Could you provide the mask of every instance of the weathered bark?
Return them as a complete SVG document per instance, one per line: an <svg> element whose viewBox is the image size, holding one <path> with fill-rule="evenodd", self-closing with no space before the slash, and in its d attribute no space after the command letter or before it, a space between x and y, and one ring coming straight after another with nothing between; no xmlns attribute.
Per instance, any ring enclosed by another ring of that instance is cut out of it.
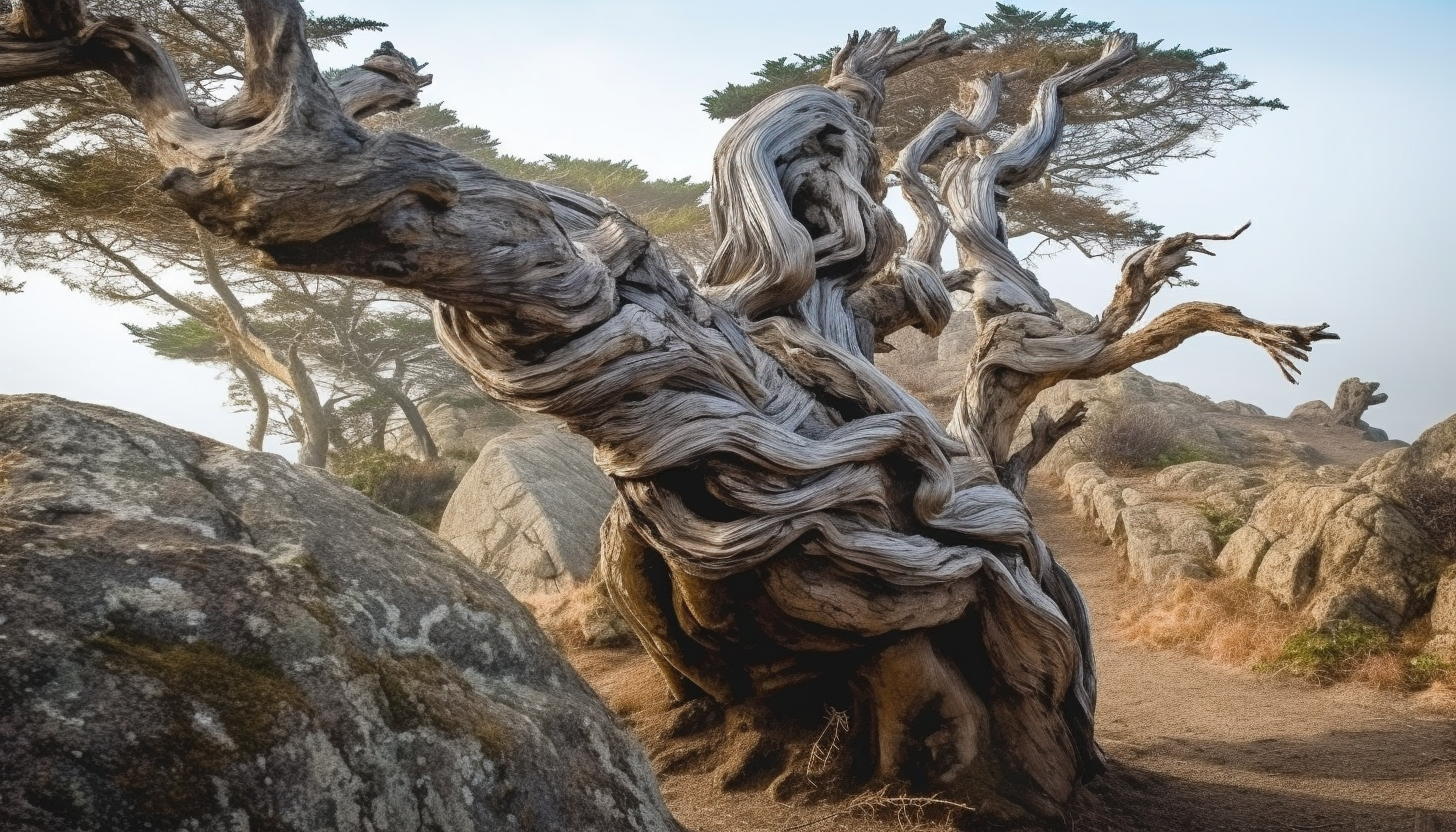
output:
<svg viewBox="0 0 1456 832"><path fill-rule="evenodd" d="M1388 395L1376 392L1381 385L1377 382L1363 382L1356 376L1342 382L1337 390L1333 407L1334 414L1333 424L1351 427L1358 427L1366 410L1372 406L1384 403L1388 400Z"/></svg>
<svg viewBox="0 0 1456 832"><path fill-rule="evenodd" d="M1200 238L1180 236L1130 257L1114 304L1093 332L1067 332L1044 290L1007 250L999 207L1011 190L1037 177L1061 131L1061 98L1108 80L1137 56L1133 39L1114 35L1102 59L1048 80L1027 125L996 151L981 134L995 106L995 82L983 82L974 113L938 118L907 151L898 172L923 226L911 242L882 202L887 187L871 137L889 75L973 48L936 25L903 43L893 29L853 36L835 59L827 86L790 89L767 100L729 129L715 159L712 209L719 247L696 286L657 242L611 205L558 187L515 181L418 137L367 132L354 117L409 102L428 79L390 48L331 90L322 80L304 41L304 14L294 0L240 0L248 34L245 84L233 102L194 111L165 53L124 20L91 21L78 6L29 0L0 39L0 82L97 68L126 84L165 170L160 186L207 229L257 249L277 268L378 279L434 298L441 342L488 392L521 408L552 414L595 444L597 460L619 491L602 539L605 586L659 666L673 696L751 708L774 695L854 699L867 776L974 802L987 813L1052 815L1103 762L1092 731L1096 692L1087 611L1075 586L1034 532L1019 494L1029 468L1079 416L1041 422L1028 449L1010 453L1011 434L1035 392L1063 378L1084 377L1164 351L1202 326L1254 339L1282 361L1302 355L1323 330L1265 326L1224 307L1186 305L1123 337ZM871 363L875 342L902 325L936 331L949 313L948 289L970 287L982 335L950 431ZM920 168L958 141L963 147L939 182L964 263L951 273L939 268L939 208ZM967 137L986 153L964 152Z"/></svg>
<svg viewBox="0 0 1456 832"><path fill-rule="evenodd" d="M1090 332L1075 331L1063 324L1046 292L1010 250L1001 211L1016 189L1039 178L1060 138L1064 117L1062 99L1109 80L1138 57L1134 38L1120 34L1109 37L1099 60L1048 78L1041 86L1029 120L998 149L953 158L942 175L942 190L964 269L976 271L971 288L978 335L966 381L954 409L950 430L959 440L984 442L990 455L999 465L1012 456L1010 444L1026 410L1038 393L1067 378L1098 378L1166 353L1196 333L1215 331L1251 340L1268 352L1291 382L1298 371L1292 360L1304 360L1314 341L1338 337L1323 324L1311 327L1271 325L1246 317L1232 307L1206 303L1186 303L1168 310L1139 331L1128 334L1159 290L1180 278L1180 269L1193 265L1191 253L1211 254L1200 242L1238 236L1179 234L1137 251L1124 262L1121 280L1107 309ZM983 83L979 98L992 94Z"/></svg>

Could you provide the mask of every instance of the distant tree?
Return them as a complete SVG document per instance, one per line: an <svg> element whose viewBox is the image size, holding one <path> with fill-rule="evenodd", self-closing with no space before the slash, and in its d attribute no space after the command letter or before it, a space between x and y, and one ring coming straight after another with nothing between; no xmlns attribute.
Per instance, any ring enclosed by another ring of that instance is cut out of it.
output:
<svg viewBox="0 0 1456 832"><path fill-rule="evenodd" d="M156 177L143 128L122 87L99 78L57 78L0 90L0 117L18 120L0 144L0 231L8 262L21 268L53 272L71 287L112 302L135 303L184 315L196 322L186 334L195 336L210 328L220 349L216 362L228 364L246 391L257 415L249 437L250 447L261 447L270 409L264 376L288 390L295 405L291 433L300 444L299 461L321 467L327 462L329 417L306 364L289 345L270 342L253 327L246 301L227 279L249 269L251 256L208 235L152 187ZM97 5L100 12L131 17L166 39L190 94L200 101L221 102L243 78L243 29L230 4L209 0L112 0ZM309 18L309 43L314 50L340 44L352 32L381 30L382 22L344 16ZM208 294L170 289L183 277L210 288Z"/></svg>
<svg viewBox="0 0 1456 832"><path fill-rule="evenodd" d="M1167 163L1211 155L1213 142L1230 128L1251 124L1268 111L1287 109L1281 101L1248 94L1254 82L1234 74L1217 57L1228 49L1165 48L1160 41L1140 45L1141 58L1135 68L1113 83L1066 100L1066 127L1060 145L1039 180L1021 189L1006 210L1007 235L1014 238L1032 234L1043 238L1033 251L1042 254L1071 246L1086 256L1109 256L1118 250L1155 242L1163 228L1136 216L1136 207L1119 196L1118 183L1155 172ZM895 157L922 128L949 107L973 103L967 80L1002 73L1004 105L990 135L999 141L1010 134L1016 114L1025 112L1042 82L1066 66L1082 64L1095 57L1114 30L1114 23L1082 20L1062 9L1052 13L1031 11L1000 2L979 25L962 24L957 34L970 36L978 48L963 55L910 71L891 79L875 140L889 168ZM773 93L799 85L825 83L836 48L823 52L765 61L752 84L729 84L704 98L704 109L715 119L736 118Z"/></svg>

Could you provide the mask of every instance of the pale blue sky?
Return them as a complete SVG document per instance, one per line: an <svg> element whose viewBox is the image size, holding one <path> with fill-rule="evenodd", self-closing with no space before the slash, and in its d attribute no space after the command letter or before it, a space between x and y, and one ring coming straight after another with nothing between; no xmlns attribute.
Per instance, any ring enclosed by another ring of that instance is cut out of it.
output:
<svg viewBox="0 0 1456 832"><path fill-rule="evenodd" d="M1339 380L1354 375L1381 381L1392 400L1369 414L1371 422L1406 440L1456 410L1456 375L1447 338L1456 299L1444 245L1451 236L1456 178L1447 147L1454 128L1448 42L1456 28L1456 2L1323 3L1271 2L1168 3L1101 0L1065 4L1083 18L1110 19L1142 36L1193 47L1227 46L1230 68L1260 83L1254 92L1283 99L1292 108L1227 136L1214 158L1185 163L1127 187L1146 217L1173 230L1228 231L1251 219L1255 227L1190 273L1202 286L1166 292L1158 308L1194 298L1229 303L1264 321L1330 324L1345 340L1319 345L1298 387L1287 384L1260 349L1219 336L1201 336L1143 369L1214 397L1244 399L1281 415L1301 401L1331 397ZM953 23L976 20L991 4L840 2L832 6L751 0L713 5L669 2L487 2L314 0L318 12L365 15L392 23L384 35L359 37L351 49L322 56L325 66L352 63L385 38L430 65L437 78L425 100L447 102L467 121L492 129L506 152L535 158L546 152L631 159L655 175L707 177L714 145L725 128L701 113L700 97L731 80L742 82L763 59L834 46L850 29L892 25L918 30L939 16ZM211 371L155 359L131 342L119 322L139 320L135 311L98 305L32 276L26 294L0 301L0 392L43 391L125 407L232 442L242 441L248 418L223 409L223 385ZM1116 264L1071 256L1040 263L1039 272L1053 293L1089 310L1101 309L1116 274Z"/></svg>

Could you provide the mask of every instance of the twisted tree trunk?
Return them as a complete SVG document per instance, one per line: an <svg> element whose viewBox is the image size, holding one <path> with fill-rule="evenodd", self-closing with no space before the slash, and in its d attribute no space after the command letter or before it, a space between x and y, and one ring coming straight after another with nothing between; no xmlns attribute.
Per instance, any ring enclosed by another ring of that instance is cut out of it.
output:
<svg viewBox="0 0 1456 832"><path fill-rule="evenodd" d="M887 188L872 139L888 76L974 48L937 25L903 42L893 29L852 36L835 59L827 85L782 91L737 121L717 151L712 195L718 250L696 286L665 250L611 204L554 186L513 180L418 137L365 131L357 117L410 103L429 78L389 45L329 87L304 43L304 14L294 0L239 0L248 29L246 82L236 98L216 108L192 108L168 58L149 36L123 20L91 20L80 0L24 0L0 40L0 82L101 69L127 86L165 171L160 185L205 228L257 249L277 268L377 279L433 297L443 345L490 393L519 407L552 414L591 441L620 495L603 531L602 578L677 697L768 714L777 696L850 707L861 757L851 774L974 803L988 814L1052 814L1103 761L1092 732L1096 690L1085 606L1075 586L1033 530L1019 493L1034 462L1080 420L1080 412L1036 420L1030 445L1012 452L1013 432L1034 395L1062 378L1095 378L1166 351L1196 332L1216 330L1255 340L1288 367L1324 329L1268 326L1213 303L1181 305L1129 335L1148 303L1208 237L1181 234L1130 257L1111 305L1092 331L1069 331L1039 284L1008 251L1000 211L1010 192L1037 176L1061 133L1061 98L1111 79L1137 55L1133 39L1115 35L1098 61L1047 80L1026 125L997 150L984 134L996 107L996 80L982 82L974 112L936 118L903 154L896 168L921 224L911 241L882 203ZM907 324L937 333L950 312L949 288L971 289L981 335L949 430L873 365L874 344ZM943 271L937 254L947 229L960 245L962 268ZM936 196L921 166L954 147Z"/></svg>

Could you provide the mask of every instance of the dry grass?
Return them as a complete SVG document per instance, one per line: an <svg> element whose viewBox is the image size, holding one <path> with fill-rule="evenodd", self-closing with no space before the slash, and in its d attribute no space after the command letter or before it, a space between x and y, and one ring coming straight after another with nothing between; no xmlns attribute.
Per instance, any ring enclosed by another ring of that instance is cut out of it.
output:
<svg viewBox="0 0 1456 832"><path fill-rule="evenodd" d="M1276 661L1290 638L1304 627L1299 616L1283 609L1266 594L1247 582L1235 581L1217 581L1206 583L1184 581L1176 584L1160 595L1148 598L1119 615L1118 635L1128 641L1158 648L1179 650L1207 657L1226 664L1247 666Z"/></svg>
<svg viewBox="0 0 1456 832"><path fill-rule="evenodd" d="M954 829L956 821L964 816L975 812L975 808L969 805L939 798L896 795L887 786L873 792L867 792L855 797L836 811L807 821L779 828L778 832L793 832L818 826L848 816L881 820L893 825L895 829L910 832L927 832L931 830Z"/></svg>
<svg viewBox="0 0 1456 832"><path fill-rule="evenodd" d="M1456 662L1421 652L1431 635L1428 621L1417 621L1397 640L1371 627L1347 622L1322 629L1311 629L1304 618L1283 608L1250 583L1228 580L1205 583L1187 581L1176 584L1160 595L1147 597L1118 616L1118 635L1125 640L1150 647L1181 650L1226 664L1297 675L1319 683L1349 680L1386 690L1420 693L1420 703L1429 709L1456 713Z"/></svg>
<svg viewBox="0 0 1456 832"><path fill-rule="evenodd" d="M812 778L825 773L842 750L841 739L849 733L850 725L848 712L831 706L826 706L826 725L808 751L806 763L806 774L813 783Z"/></svg>
<svg viewBox="0 0 1456 832"><path fill-rule="evenodd" d="M1408 661L1398 654L1386 652L1365 657L1350 675L1350 679L1385 690L1403 690L1407 688L1407 671Z"/></svg>

